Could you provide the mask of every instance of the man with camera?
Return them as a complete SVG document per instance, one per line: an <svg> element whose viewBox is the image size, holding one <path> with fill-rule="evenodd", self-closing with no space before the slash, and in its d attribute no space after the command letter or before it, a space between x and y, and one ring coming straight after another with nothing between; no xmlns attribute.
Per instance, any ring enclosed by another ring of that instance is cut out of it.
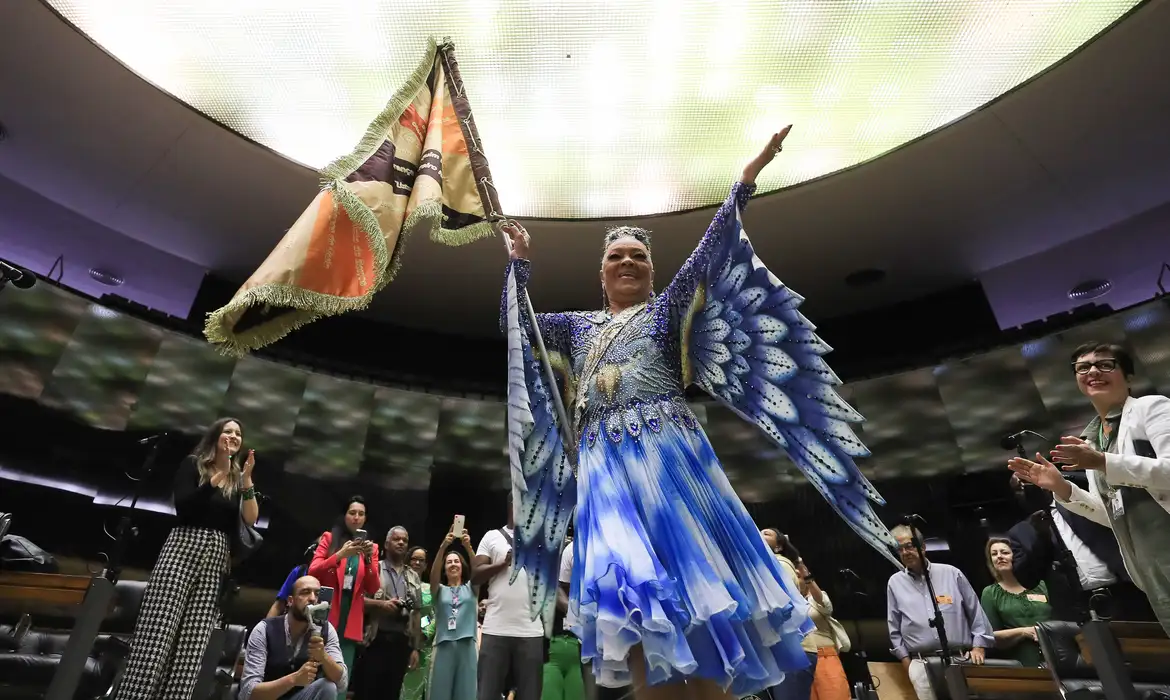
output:
<svg viewBox="0 0 1170 700"><path fill-rule="evenodd" d="M328 603L317 603L321 585L313 576L304 576L297 580L288 601L288 614L261 620L252 631L248 639L244 668L238 696L239 700L335 700L347 682L348 671L345 667L337 633L327 619Z"/></svg>
<svg viewBox="0 0 1170 700"><path fill-rule="evenodd" d="M380 570L380 589L365 601L366 609L373 612L366 636L368 644L364 657L362 674L355 695L356 700L374 700L378 698L398 698L407 671L417 667L422 640L420 619L418 611L421 606L421 582L417 574L407 563L406 556L409 545L409 534L403 526L394 526L387 534Z"/></svg>

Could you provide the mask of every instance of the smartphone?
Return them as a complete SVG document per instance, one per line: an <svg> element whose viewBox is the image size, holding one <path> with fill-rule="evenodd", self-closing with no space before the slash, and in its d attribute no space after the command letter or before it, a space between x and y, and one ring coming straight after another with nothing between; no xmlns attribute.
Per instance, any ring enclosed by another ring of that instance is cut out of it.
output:
<svg viewBox="0 0 1170 700"><path fill-rule="evenodd" d="M463 515L455 515L453 522L452 531L453 536L457 539L461 538L464 532L465 516Z"/></svg>
<svg viewBox="0 0 1170 700"><path fill-rule="evenodd" d="M333 599L334 589L331 587L324 586L319 589L318 598L318 602L324 602L331 603Z"/></svg>
<svg viewBox="0 0 1170 700"><path fill-rule="evenodd" d="M358 529L355 533L355 540L365 542L368 538L368 534L367 530L363 529Z"/></svg>

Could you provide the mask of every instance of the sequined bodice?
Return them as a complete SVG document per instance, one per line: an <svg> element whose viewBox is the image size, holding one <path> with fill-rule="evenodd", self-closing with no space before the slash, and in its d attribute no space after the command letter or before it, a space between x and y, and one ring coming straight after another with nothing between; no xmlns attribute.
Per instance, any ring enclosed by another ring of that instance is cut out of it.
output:
<svg viewBox="0 0 1170 700"><path fill-rule="evenodd" d="M677 329L672 327L671 316L665 304L652 300L649 304L627 313L614 316L604 312L573 313L571 344L573 372L578 382L570 411L576 434L591 445L602 431L611 439L620 438L622 433L637 434L643 426L657 432L663 419L683 420L683 414L694 420L682 399L683 387Z"/></svg>

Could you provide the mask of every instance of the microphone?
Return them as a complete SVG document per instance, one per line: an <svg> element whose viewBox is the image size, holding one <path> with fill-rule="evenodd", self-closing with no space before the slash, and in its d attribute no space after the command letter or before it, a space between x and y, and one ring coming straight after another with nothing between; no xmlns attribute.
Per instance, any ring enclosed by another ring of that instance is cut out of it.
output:
<svg viewBox="0 0 1170 700"><path fill-rule="evenodd" d="M7 282L11 282L16 287L20 289L28 289L35 285L37 278L29 271L11 264L3 260L0 260L0 286Z"/></svg>
<svg viewBox="0 0 1170 700"><path fill-rule="evenodd" d="M144 438L137 441L139 445L152 445L163 440L169 435L166 431L161 433Z"/></svg>
<svg viewBox="0 0 1170 700"><path fill-rule="evenodd" d="M1005 436L1001 439L1000 444L1001 448L1007 450L1018 450L1022 447L1021 438L1027 436L1033 436L1046 441L1047 439L1042 435L1030 430L1024 430L1017 433Z"/></svg>
<svg viewBox="0 0 1170 700"><path fill-rule="evenodd" d="M927 525L926 520L921 516L917 514L903 514L898 521L901 524L909 526L915 529L921 529Z"/></svg>

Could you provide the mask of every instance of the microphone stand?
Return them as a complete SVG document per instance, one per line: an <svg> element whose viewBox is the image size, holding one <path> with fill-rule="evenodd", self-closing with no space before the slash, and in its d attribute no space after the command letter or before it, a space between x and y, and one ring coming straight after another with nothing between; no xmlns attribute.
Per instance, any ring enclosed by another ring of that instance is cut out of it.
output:
<svg viewBox="0 0 1170 700"><path fill-rule="evenodd" d="M114 535L115 543L103 574L106 579L113 583L117 583L121 574L123 559L131 541L136 538L138 533L137 528L133 526L133 517L141 494L142 486L149 478L153 470L157 457L158 451L163 441L160 436L154 439L143 463L140 476L134 483L132 499L127 512L121 517Z"/></svg>
<svg viewBox="0 0 1170 700"><path fill-rule="evenodd" d="M948 640L944 621L936 592L930 575L929 564L926 558L923 542L919 539L917 528L911 523L912 533L912 543L923 566L923 575L933 607L934 616L928 624L935 629L941 647L940 658L944 667L948 667L951 663Z"/></svg>
<svg viewBox="0 0 1170 700"><path fill-rule="evenodd" d="M82 676L91 650L115 596L115 586L120 577L122 562L129 541L137 535L132 523L132 517L142 489L142 484L146 482L153 468L164 434L155 437L144 461L141 476L135 483L133 496L128 513L122 516L115 534L115 544L104 571L92 577L73 627L45 696L45 700L72 700Z"/></svg>
<svg viewBox="0 0 1170 700"><path fill-rule="evenodd" d="M868 663L868 654L861 627L859 616L854 616L853 625L856 638L856 650L855 655L860 661L864 668L865 672L861 680L853 686L853 700L877 700L876 687L872 673ZM859 612L865 608L864 600L867 596L863 590L852 583L850 574L846 568L838 572L841 577L843 585L849 596L853 598Z"/></svg>

